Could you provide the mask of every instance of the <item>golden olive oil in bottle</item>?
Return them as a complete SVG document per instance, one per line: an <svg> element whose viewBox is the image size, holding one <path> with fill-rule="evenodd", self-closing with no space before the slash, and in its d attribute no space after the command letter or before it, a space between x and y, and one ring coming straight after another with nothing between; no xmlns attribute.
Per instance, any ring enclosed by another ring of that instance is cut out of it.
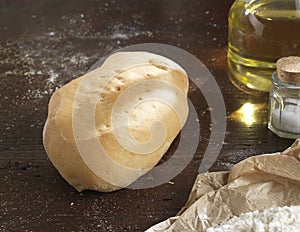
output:
<svg viewBox="0 0 300 232"><path fill-rule="evenodd" d="M230 77L233 83L240 88L250 92L263 91L268 92L271 87L271 76L276 67L275 63L280 57L296 55L294 56L300 56L300 0L236 0L230 9L228 23L229 23L228 46L228 62L230 73Z"/></svg>

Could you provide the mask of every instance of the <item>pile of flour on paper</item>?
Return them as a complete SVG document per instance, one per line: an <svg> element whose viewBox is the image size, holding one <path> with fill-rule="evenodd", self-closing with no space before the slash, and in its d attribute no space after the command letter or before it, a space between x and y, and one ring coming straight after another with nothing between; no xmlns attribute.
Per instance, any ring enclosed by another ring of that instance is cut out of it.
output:
<svg viewBox="0 0 300 232"><path fill-rule="evenodd" d="M227 221L222 223L216 227L211 227L206 230L208 232L247 232L251 231L256 232L300 232L300 206L293 206L289 207L285 206L283 207L272 208L261 212L255 211L242 214L238 217L234 217Z"/></svg>

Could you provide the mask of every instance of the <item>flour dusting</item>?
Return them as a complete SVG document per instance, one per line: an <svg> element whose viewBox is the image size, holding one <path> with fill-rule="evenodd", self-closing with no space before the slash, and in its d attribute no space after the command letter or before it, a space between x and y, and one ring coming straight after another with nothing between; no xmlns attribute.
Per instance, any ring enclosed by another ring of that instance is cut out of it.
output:
<svg viewBox="0 0 300 232"><path fill-rule="evenodd" d="M289 207L285 206L283 207L272 208L265 210L262 212L255 211L242 214L238 217L234 217L227 221L222 223L217 227L212 227L205 230L208 232L246 232L250 231L257 232L279 232L283 231L288 232L300 232L300 206L295 206Z"/></svg>
<svg viewBox="0 0 300 232"><path fill-rule="evenodd" d="M53 25L46 29L35 34L24 34L18 39L12 41L8 40L0 43L0 65L3 71L0 75L0 78L8 79L5 83L9 86L12 81L20 81L25 92L20 92L16 98L39 100L45 97L49 98L54 91L70 81L86 73L93 64L113 51L127 45L125 42L134 37L142 36L145 37L153 37L153 32L146 30L141 30L138 23L139 17L134 18L136 24L128 24L121 22L114 24L108 24L99 31L94 29L94 18L85 13L70 16L66 15L61 16L59 24ZM36 15L35 20L40 20ZM3 89L7 89L5 85Z"/></svg>

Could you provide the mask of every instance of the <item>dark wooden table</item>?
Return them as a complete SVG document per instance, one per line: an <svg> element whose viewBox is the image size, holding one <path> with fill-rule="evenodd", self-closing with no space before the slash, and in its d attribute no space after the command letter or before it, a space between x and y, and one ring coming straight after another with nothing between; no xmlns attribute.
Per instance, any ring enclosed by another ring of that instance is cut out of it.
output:
<svg viewBox="0 0 300 232"><path fill-rule="evenodd" d="M283 150L294 141L279 138L267 129L267 113L268 95L256 96L246 94L234 87L229 80L226 60L227 38L227 16L232 0L193 1L171 0L126 1L121 0L107 1L67 0L69 1L47 0L42 1L34 0L21 1L15 0L0 0L0 7L0 231L142 231L154 224L176 214L186 201L195 178L210 137L211 110L208 106L200 91L191 86L190 97L197 110L201 127L200 140L197 151L189 165L175 178L170 182L153 188L136 190L126 189L107 194L91 191L77 192L63 180L48 159L42 145L42 130L47 114L47 105L52 92L57 88L86 72L99 59L117 49L129 45L141 43L164 43L182 48L199 58L209 69L215 78L223 95L226 107L227 121L227 128L224 141L218 159L210 170L213 171L229 169L231 165L249 156ZM253 108L252 114L242 108L247 103ZM170 148L169 155L176 148Z"/></svg>

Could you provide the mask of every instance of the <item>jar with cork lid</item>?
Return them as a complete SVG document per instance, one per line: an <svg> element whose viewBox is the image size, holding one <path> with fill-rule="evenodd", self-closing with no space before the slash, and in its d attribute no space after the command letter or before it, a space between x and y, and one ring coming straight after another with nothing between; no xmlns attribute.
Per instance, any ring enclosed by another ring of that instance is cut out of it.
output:
<svg viewBox="0 0 300 232"><path fill-rule="evenodd" d="M269 111L268 128L280 137L293 139L300 137L300 57L293 56L291 57L284 57L278 60L276 64L277 68L277 72L274 72L272 76L272 83L273 85L270 91L269 106Z"/></svg>

